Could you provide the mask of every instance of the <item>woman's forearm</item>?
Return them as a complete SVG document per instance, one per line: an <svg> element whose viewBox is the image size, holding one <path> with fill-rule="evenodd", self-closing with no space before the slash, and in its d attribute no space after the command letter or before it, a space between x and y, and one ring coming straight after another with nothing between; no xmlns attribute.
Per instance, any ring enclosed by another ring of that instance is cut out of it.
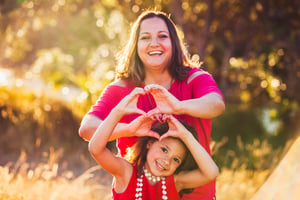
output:
<svg viewBox="0 0 300 200"><path fill-rule="evenodd" d="M216 117L223 113L225 109L225 105L223 100L221 96L219 94L215 93L211 93L197 99L192 99L181 101L179 105L179 109L176 114L184 114L189 115L195 117L209 119Z"/></svg>
<svg viewBox="0 0 300 200"><path fill-rule="evenodd" d="M103 121L99 118L93 115L86 115L82 121L81 125L79 129L79 133L80 137L81 137L87 141L91 141L90 140L97 129ZM109 137L109 141L112 141L118 138L123 137L129 136L130 133L127 128L127 124L125 123L118 123L114 130L113 131L110 138Z"/></svg>

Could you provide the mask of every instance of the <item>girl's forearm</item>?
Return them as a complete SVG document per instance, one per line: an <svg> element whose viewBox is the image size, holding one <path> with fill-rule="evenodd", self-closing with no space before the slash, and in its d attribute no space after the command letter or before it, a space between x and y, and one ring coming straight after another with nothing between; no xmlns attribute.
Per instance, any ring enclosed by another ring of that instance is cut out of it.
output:
<svg viewBox="0 0 300 200"><path fill-rule="evenodd" d="M110 141L111 138L113 134L114 129L118 122L122 117L123 116L122 113L117 110L113 109L109 115L107 117L99 126L96 130L89 143L89 150L93 155L98 154L106 148L106 145L108 141Z"/></svg>
<svg viewBox="0 0 300 200"><path fill-rule="evenodd" d="M188 148L197 164L202 174L209 179L213 180L217 175L218 175L219 171L218 167L212 158L208 153L201 145L193 136L191 133L187 133L189 134L185 134L185 136L181 138Z"/></svg>

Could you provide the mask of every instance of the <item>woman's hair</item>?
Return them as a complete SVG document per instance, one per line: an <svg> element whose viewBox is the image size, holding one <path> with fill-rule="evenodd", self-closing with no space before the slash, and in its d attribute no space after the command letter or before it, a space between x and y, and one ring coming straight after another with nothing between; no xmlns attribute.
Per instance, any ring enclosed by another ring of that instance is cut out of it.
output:
<svg viewBox="0 0 300 200"><path fill-rule="evenodd" d="M128 161L132 163L137 165L137 176L141 176L143 172L143 167L146 163L147 155L149 149L145 148L149 143L157 141L157 139L152 137L148 137L147 136L143 137L139 137L136 143L130 148L129 148L125 157ZM198 167L198 166L192 155L184 143L178 138L173 138L178 140L185 146L186 152L185 158L183 160L180 166L176 169L175 174L177 174L181 171L188 171L199 168ZM162 123L158 122L156 122L151 128L151 130L156 132L161 136L169 130L169 126L167 122ZM198 135L195 129L183 120L179 120L184 126L188 131L190 131L197 141L198 141Z"/></svg>
<svg viewBox="0 0 300 200"><path fill-rule="evenodd" d="M118 62L116 70L116 78L121 79L133 81L134 86L140 86L145 78L145 71L144 66L141 60L138 55L137 48L137 44L140 31L140 26L143 20L156 17L162 19L166 24L168 28L172 45L172 54L168 70L173 79L180 81L184 80L187 76L191 66L194 65L187 55L187 51L181 39L179 38L177 29L174 23L166 13L159 11L152 10L148 10L141 13L141 14L134 23L132 27L129 39L123 50L119 54L117 58Z"/></svg>

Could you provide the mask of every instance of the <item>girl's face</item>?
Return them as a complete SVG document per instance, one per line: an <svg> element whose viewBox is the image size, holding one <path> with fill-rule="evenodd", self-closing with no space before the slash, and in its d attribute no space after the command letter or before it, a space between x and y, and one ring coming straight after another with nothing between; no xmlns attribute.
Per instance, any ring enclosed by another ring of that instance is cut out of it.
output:
<svg viewBox="0 0 300 200"><path fill-rule="evenodd" d="M146 164L145 168L150 171L153 175L158 176L169 176L173 174L183 161L186 154L186 150L182 142L177 139L171 138L170 137L164 139L160 141L156 141L148 144L149 151L148 151Z"/></svg>
<svg viewBox="0 0 300 200"><path fill-rule="evenodd" d="M145 67L145 70L149 69L160 70L165 70L169 65L172 53L172 45L170 37L169 31L166 24L162 19L157 17L147 19L143 20L140 25L140 31L137 44L137 48L138 54Z"/></svg>

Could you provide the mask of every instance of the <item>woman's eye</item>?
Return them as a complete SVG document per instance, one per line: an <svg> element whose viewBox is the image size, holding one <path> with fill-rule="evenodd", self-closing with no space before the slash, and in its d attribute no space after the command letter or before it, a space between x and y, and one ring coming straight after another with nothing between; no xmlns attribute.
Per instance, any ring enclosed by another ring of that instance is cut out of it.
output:
<svg viewBox="0 0 300 200"><path fill-rule="evenodd" d="M178 163L180 163L180 160L178 158L174 158L173 160Z"/></svg>
<svg viewBox="0 0 300 200"><path fill-rule="evenodd" d="M166 35L160 35L159 38L168 38L168 36Z"/></svg>
<svg viewBox="0 0 300 200"><path fill-rule="evenodd" d="M139 38L141 39L139 40L146 40L151 38L148 36L143 36Z"/></svg>

